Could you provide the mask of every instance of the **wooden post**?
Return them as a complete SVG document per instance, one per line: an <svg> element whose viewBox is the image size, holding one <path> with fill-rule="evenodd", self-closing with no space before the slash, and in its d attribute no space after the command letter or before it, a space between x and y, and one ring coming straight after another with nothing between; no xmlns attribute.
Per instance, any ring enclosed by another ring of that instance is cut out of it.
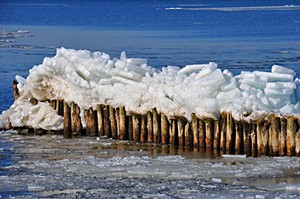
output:
<svg viewBox="0 0 300 199"><path fill-rule="evenodd" d="M18 82L15 80L13 80L13 92L14 100L17 100L19 97L19 93L18 86L17 88Z"/></svg>
<svg viewBox="0 0 300 199"><path fill-rule="evenodd" d="M59 115L63 116L64 108L64 100L57 100L56 104L57 102L57 111L58 115Z"/></svg>
<svg viewBox="0 0 300 199"><path fill-rule="evenodd" d="M89 110L85 110L86 126L86 135L92 137L92 136L96 136L98 134L97 131L97 122L96 113L91 107Z"/></svg>
<svg viewBox="0 0 300 199"><path fill-rule="evenodd" d="M224 113L221 113L221 117L220 118L221 122L220 137L220 149L223 154L227 153L226 152L226 128L227 130L226 126L227 122L226 123L227 117L226 113L222 112Z"/></svg>
<svg viewBox="0 0 300 199"><path fill-rule="evenodd" d="M235 154L243 154L243 132L242 125L240 121L236 121L235 124L235 130L236 134L234 135L236 135L235 142Z"/></svg>
<svg viewBox="0 0 300 199"><path fill-rule="evenodd" d="M148 139L148 143L153 143L153 117L151 112L149 110L147 113L147 125Z"/></svg>
<svg viewBox="0 0 300 199"><path fill-rule="evenodd" d="M295 154L295 140L296 128L296 124L294 116L288 116L287 119L287 140L286 138L287 142L287 155L290 156L294 156Z"/></svg>
<svg viewBox="0 0 300 199"><path fill-rule="evenodd" d="M280 122L279 118L277 118L275 114L270 114L269 119L271 123L271 125L269 129L269 135L270 151L270 155L273 156L278 156L279 154L279 133L281 129L280 128Z"/></svg>
<svg viewBox="0 0 300 199"><path fill-rule="evenodd" d="M296 119L296 125L294 125L298 128L296 128L295 141L295 154L298 158L300 155L300 132L299 123L299 119Z"/></svg>
<svg viewBox="0 0 300 199"><path fill-rule="evenodd" d="M141 143L145 143L147 140L147 117L145 115L141 115L141 128L140 137L140 141Z"/></svg>
<svg viewBox="0 0 300 199"><path fill-rule="evenodd" d="M136 142L140 142L140 131L141 127L140 126L140 119L139 115L135 114L133 114L132 117L133 133L133 140Z"/></svg>
<svg viewBox="0 0 300 199"><path fill-rule="evenodd" d="M82 134L82 127L80 113L80 109L73 101L71 104L71 130L73 135L77 136Z"/></svg>
<svg viewBox="0 0 300 199"><path fill-rule="evenodd" d="M206 149L206 142L205 129L205 125L203 120L201 119L198 120L199 136L199 149L204 152Z"/></svg>
<svg viewBox="0 0 300 199"><path fill-rule="evenodd" d="M178 136L177 129L177 121L175 119L171 119L170 135L170 144L173 145L178 145L178 139L177 141Z"/></svg>
<svg viewBox="0 0 300 199"><path fill-rule="evenodd" d="M257 157L257 126L256 122L252 121L251 127L251 131L250 135L251 139L251 153L252 157Z"/></svg>
<svg viewBox="0 0 300 199"><path fill-rule="evenodd" d="M213 143L213 149L217 151L221 150L220 149L220 121L218 120L214 120L213 123L214 127L212 128L214 128Z"/></svg>
<svg viewBox="0 0 300 199"><path fill-rule="evenodd" d="M185 145L184 140L185 142L184 133L185 123L183 119L182 118L178 118L177 121L178 126L177 124L178 129L177 132L178 130L178 144L179 146L183 146Z"/></svg>
<svg viewBox="0 0 300 199"><path fill-rule="evenodd" d="M192 122L191 126L193 137L194 150L195 149L199 149L199 138L198 123L198 118L197 118L195 113L192 113L191 117L192 119L191 124Z"/></svg>
<svg viewBox="0 0 300 199"><path fill-rule="evenodd" d="M110 120L109 115L110 117L109 109L109 105L104 105L103 110L103 119L104 131L105 137L106 135L109 139L110 138L112 134L111 131Z"/></svg>
<svg viewBox="0 0 300 199"><path fill-rule="evenodd" d="M70 139L72 137L71 126L71 116L70 109L69 105L65 102L63 114L64 120L64 126L63 133L63 137L66 138Z"/></svg>
<svg viewBox="0 0 300 199"><path fill-rule="evenodd" d="M114 139L118 139L117 126L116 118L115 109L111 106L109 106L109 118L111 129L112 138Z"/></svg>
<svg viewBox="0 0 300 199"><path fill-rule="evenodd" d="M191 129L191 124L188 120L185 125L184 132L185 136L184 134L185 140L185 146L186 150L192 150L193 146L193 135Z"/></svg>
<svg viewBox="0 0 300 199"><path fill-rule="evenodd" d="M118 136L120 140L123 140L128 139L126 124L126 111L124 106L121 106L119 109L119 113L120 129L119 134Z"/></svg>
<svg viewBox="0 0 300 199"><path fill-rule="evenodd" d="M279 133L279 155L281 156L285 156L286 154L287 149L286 145L287 141L286 143L287 129L287 120L284 118L280 118L280 122L281 130Z"/></svg>
<svg viewBox="0 0 300 199"><path fill-rule="evenodd" d="M204 120L205 126L205 132L206 137L205 142L206 148L206 152L210 152L212 151L213 143L213 123L211 119L206 119Z"/></svg>
<svg viewBox="0 0 300 199"><path fill-rule="evenodd" d="M234 146L235 141L234 138L234 132L233 128L234 126L234 121L231 114L229 113L227 113L226 122L226 153L229 154L233 154Z"/></svg>
<svg viewBox="0 0 300 199"><path fill-rule="evenodd" d="M99 105L98 103L96 110L97 108L97 116L98 132L98 136L100 137L105 135L104 130L104 124L103 113L103 109L102 105Z"/></svg>
<svg viewBox="0 0 300 199"><path fill-rule="evenodd" d="M164 144L169 144L169 123L168 119L164 113L161 113L161 143Z"/></svg>
<svg viewBox="0 0 300 199"><path fill-rule="evenodd" d="M154 108L152 112L153 112L153 142L156 143L161 143L161 129L160 116L155 108Z"/></svg>
<svg viewBox="0 0 300 199"><path fill-rule="evenodd" d="M251 156L251 151L252 153L251 146L251 133L250 135L251 129L251 125L246 122L247 121L242 121L243 128L243 132L244 146L244 152L247 156Z"/></svg>
<svg viewBox="0 0 300 199"><path fill-rule="evenodd" d="M259 157L263 155L268 155L269 153L269 125L270 125L269 121L263 120L265 119L261 119L257 121L257 153Z"/></svg>
<svg viewBox="0 0 300 199"><path fill-rule="evenodd" d="M127 115L126 117L127 129L128 135L128 139L129 141L133 141L133 126L132 115Z"/></svg>

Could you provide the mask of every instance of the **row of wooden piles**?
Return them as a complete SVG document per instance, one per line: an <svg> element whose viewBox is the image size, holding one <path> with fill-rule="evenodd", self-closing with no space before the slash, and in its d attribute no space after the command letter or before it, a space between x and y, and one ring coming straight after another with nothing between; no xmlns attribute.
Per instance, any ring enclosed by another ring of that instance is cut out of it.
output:
<svg viewBox="0 0 300 199"><path fill-rule="evenodd" d="M98 104L96 110L90 109L84 111L84 115L86 124L84 129L83 127L80 115L80 108L74 103L68 104L62 100L48 100L51 106L56 110L58 114L64 116L64 127L63 134L65 138L71 138L79 136L105 136L109 138L145 143L166 144L173 145L187 149L205 152L210 152L224 154L244 154L255 157L264 155L269 156L300 156L300 121L296 116L278 117L273 114L255 121L248 122L244 121L236 121L230 113L221 113L220 117L217 121L210 118L197 118L195 114L191 114L191 122L183 117L175 117L169 118L163 113L159 113L155 108L149 111L144 115L129 112L122 106L117 108L107 105ZM33 99L31 103L38 104L37 100Z"/></svg>
<svg viewBox="0 0 300 199"><path fill-rule="evenodd" d="M299 120L293 116L281 117L271 114L266 118L250 122L234 120L230 113L222 113L218 120L214 120L210 118L197 118L195 114L191 115L191 122L183 117L175 117L169 118L163 113L158 113L155 108L143 115L125 111L125 106L115 108L108 105L97 105L96 110L90 109L84 111L84 115L86 123L86 129L82 128L81 119L79 115L80 111L79 107L73 103L69 105L61 100L58 100L55 108L53 102L52 105L64 118L64 129L63 133L65 138L71 138L78 135L105 137L122 140L126 140L143 143L169 144L192 150L197 150L205 152L216 152L224 154L244 154L255 157L264 155L271 156L296 156L300 156L300 137Z"/></svg>

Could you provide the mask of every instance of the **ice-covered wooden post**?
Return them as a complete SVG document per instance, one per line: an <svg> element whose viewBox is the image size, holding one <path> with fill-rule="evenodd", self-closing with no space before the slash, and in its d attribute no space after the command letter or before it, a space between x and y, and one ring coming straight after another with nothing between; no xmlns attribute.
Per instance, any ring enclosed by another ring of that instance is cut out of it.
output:
<svg viewBox="0 0 300 199"><path fill-rule="evenodd" d="M233 132L234 122L232 116L230 113L227 113L226 122L226 153L229 154L233 153L234 145L234 130Z"/></svg>
<svg viewBox="0 0 300 199"><path fill-rule="evenodd" d="M64 103L64 110L63 112L64 122L63 137L66 138L70 139L72 137L71 126L71 116L70 109L69 105L65 102Z"/></svg>
<svg viewBox="0 0 300 199"><path fill-rule="evenodd" d="M160 116L155 108L152 110L153 114L153 142L156 143L161 143L161 129Z"/></svg>
<svg viewBox="0 0 300 199"><path fill-rule="evenodd" d="M271 125L269 129L269 135L270 151L270 155L273 156L278 156L279 154L279 133L281 129L280 128L280 120L275 114L271 114L270 113L269 118Z"/></svg>
<svg viewBox="0 0 300 199"><path fill-rule="evenodd" d="M147 117L145 115L141 115L141 128L140 137L140 141L141 143L145 143L147 140Z"/></svg>
<svg viewBox="0 0 300 199"><path fill-rule="evenodd" d="M287 140L286 138L287 144L287 155L290 156L294 156L295 154L295 140L296 126L296 122L294 117L292 116L288 116L287 119Z"/></svg>
<svg viewBox="0 0 300 199"><path fill-rule="evenodd" d="M104 105L103 108L103 118L104 132L105 136L109 137L110 138L112 134L110 133L112 133L111 130L110 120L109 115L110 117L109 109L109 105Z"/></svg>
<svg viewBox="0 0 300 199"><path fill-rule="evenodd" d="M170 145L177 145L178 143L178 139L177 141L178 136L177 131L177 121L173 118L171 119L170 132L170 136L169 141Z"/></svg>
<svg viewBox="0 0 300 199"><path fill-rule="evenodd" d="M258 156L267 155L268 155L269 147L268 145L269 141L269 122L263 119L259 119L257 122L257 143L258 151L257 149Z"/></svg>
<svg viewBox="0 0 300 199"><path fill-rule="evenodd" d="M257 126L256 122L252 121L251 126L250 139L251 137L251 153L252 157L257 157Z"/></svg>
<svg viewBox="0 0 300 199"><path fill-rule="evenodd" d="M199 134L199 148L201 151L205 151L206 149L206 144L205 129L205 125L203 120L201 119L200 118L198 122Z"/></svg>
<svg viewBox="0 0 300 199"><path fill-rule="evenodd" d="M251 154L251 134L250 136L251 129L251 125L246 121L242 121L243 129L243 135L244 149L244 153L248 156L252 155Z"/></svg>
<svg viewBox="0 0 300 199"><path fill-rule="evenodd" d="M72 135L78 135L82 134L82 127L80 113L80 109L73 101L71 104L71 127Z"/></svg>
<svg viewBox="0 0 300 199"><path fill-rule="evenodd" d="M299 157L300 155L300 127L299 129L300 123L298 122L300 122L298 118L295 120L297 120L297 124L298 128L296 131L295 138L295 155Z"/></svg>
<svg viewBox="0 0 300 199"><path fill-rule="evenodd" d="M94 136L98 135L97 130L97 114L95 110L94 112L92 108L89 109L84 111L84 113L86 121L86 135L91 137Z"/></svg>
<svg viewBox="0 0 300 199"><path fill-rule="evenodd" d="M149 111L147 113L147 129L148 139L148 143L153 143L153 118L152 113L153 112Z"/></svg>
<svg viewBox="0 0 300 199"><path fill-rule="evenodd" d="M214 128L213 126L214 130L214 133L213 138L214 136L213 143L213 148L215 151L219 151L220 149L220 121L218 120L214 120L213 122Z"/></svg>
<svg viewBox="0 0 300 199"><path fill-rule="evenodd" d="M280 123L281 131L279 133L279 155L282 156L286 155L287 148L286 145L287 141L286 143L287 129L287 122L286 118L280 118Z"/></svg>
<svg viewBox="0 0 300 199"><path fill-rule="evenodd" d="M177 121L178 126L177 124L178 131L177 129L178 133L178 145L180 146L184 146L185 142L184 134L185 124L184 120L182 118L178 118Z"/></svg>
<svg viewBox="0 0 300 199"><path fill-rule="evenodd" d="M168 144L169 142L169 123L168 119L164 113L161 113L161 143L164 144Z"/></svg>
<svg viewBox="0 0 300 199"><path fill-rule="evenodd" d="M119 134L118 136L120 140L123 140L127 139L128 135L127 137L126 119L126 111L124 106L121 106L119 109L119 124L120 122L119 126L120 124Z"/></svg>
<svg viewBox="0 0 300 199"><path fill-rule="evenodd" d="M132 117L133 133L133 139L135 142L139 142L140 140L140 129L141 131L140 124L140 119L139 115L135 114L133 114Z"/></svg>
<svg viewBox="0 0 300 199"><path fill-rule="evenodd" d="M184 135L185 139L185 147L186 149L190 149L190 151L193 147L193 135L191 129L191 123L188 121L186 121L184 131L185 137Z"/></svg>
<svg viewBox="0 0 300 199"><path fill-rule="evenodd" d="M236 134L234 135L236 135L235 140L235 154L242 154L243 150L243 134L242 125L240 121L236 121L235 124L235 130Z"/></svg>
<svg viewBox="0 0 300 199"><path fill-rule="evenodd" d="M19 93L18 86L17 88L18 82L15 80L13 80L13 90L14 100L18 99L19 97Z"/></svg>
<svg viewBox="0 0 300 199"><path fill-rule="evenodd" d="M195 113L192 113L191 118L192 122L191 120L191 126L193 137L193 145L194 149L198 150L199 148L199 138L198 123L198 118L197 118Z"/></svg>
<svg viewBox="0 0 300 199"><path fill-rule="evenodd" d="M104 132L104 124L103 113L103 109L102 105L98 104L96 108L97 112L97 116L98 132L98 136L100 137L105 135Z"/></svg>
<svg viewBox="0 0 300 199"><path fill-rule="evenodd" d="M205 126L205 139L206 137L205 141L206 149L207 152L211 152L213 145L213 123L211 119L206 119L204 120Z"/></svg>
<svg viewBox="0 0 300 199"><path fill-rule="evenodd" d="M111 130L112 137L113 139L117 139L118 138L117 131L117 126L115 110L112 106L109 106L109 118Z"/></svg>

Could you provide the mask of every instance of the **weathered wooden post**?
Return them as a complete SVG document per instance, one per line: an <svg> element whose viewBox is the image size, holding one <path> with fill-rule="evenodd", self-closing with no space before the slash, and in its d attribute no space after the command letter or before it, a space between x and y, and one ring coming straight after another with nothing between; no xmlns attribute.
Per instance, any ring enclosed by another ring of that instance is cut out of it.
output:
<svg viewBox="0 0 300 199"><path fill-rule="evenodd" d="M191 123L188 121L186 121L184 131L185 143L185 147L187 151L189 149L190 151L193 147L193 135L191 129Z"/></svg>
<svg viewBox="0 0 300 199"><path fill-rule="evenodd" d="M94 110L91 108L87 110L85 110L84 115L85 113L86 125L86 135L91 137L94 136L98 135L97 128L97 115L96 111L92 111Z"/></svg>
<svg viewBox="0 0 300 199"><path fill-rule="evenodd" d="M171 118L170 133L170 145L178 145L178 141L177 137L178 139L177 126L177 121L173 118L172 120Z"/></svg>
<svg viewBox="0 0 300 199"><path fill-rule="evenodd" d="M213 141L213 148L215 151L219 151L220 149L220 122L219 120L215 120L214 119L213 124L214 133L213 138L214 136Z"/></svg>
<svg viewBox="0 0 300 199"><path fill-rule="evenodd" d="M112 134L111 130L110 121L109 115L110 117L109 109L109 105L104 105L103 108L103 119L104 131L105 137L106 135L109 139L110 138Z"/></svg>
<svg viewBox="0 0 300 199"><path fill-rule="evenodd" d="M126 124L126 111L124 106L121 106L119 109L119 115L120 127L119 134L118 136L120 140L124 140L128 138Z"/></svg>
<svg viewBox="0 0 300 199"><path fill-rule="evenodd" d="M269 141L269 122L262 118L257 121L257 152L258 156L267 155L268 155L269 147L268 145Z"/></svg>
<svg viewBox="0 0 300 199"><path fill-rule="evenodd" d="M17 88L18 82L15 80L13 80L13 92L14 100L17 100L19 97L19 93L18 86Z"/></svg>
<svg viewBox="0 0 300 199"><path fill-rule="evenodd" d="M180 146L184 146L185 144L185 136L184 138L185 133L184 135L185 124L184 120L181 118L177 118L177 122L178 126L177 124L178 130L177 129L178 133L178 145Z"/></svg>
<svg viewBox="0 0 300 199"><path fill-rule="evenodd" d="M63 116L64 118L64 123L63 136L64 138L68 138L68 139L72 138L71 125L71 117L70 108L69 106L65 101L64 106Z"/></svg>
<svg viewBox="0 0 300 199"><path fill-rule="evenodd" d="M153 112L149 111L147 113L147 127L148 139L148 143L153 143L153 118L152 113Z"/></svg>
<svg viewBox="0 0 300 199"><path fill-rule="evenodd" d="M56 103L56 110L57 114L63 116L64 108L64 101L60 99L61 100L57 100ZM37 100L35 103L37 104Z"/></svg>
<svg viewBox="0 0 300 199"><path fill-rule="evenodd" d="M235 140L235 154L242 154L243 152L243 132L242 125L240 121L236 121L235 124L235 130L236 134L234 135L236 135Z"/></svg>
<svg viewBox="0 0 300 199"><path fill-rule="evenodd" d="M200 151L205 152L206 148L206 144L205 125L203 120L201 119L198 120L199 136L199 149Z"/></svg>
<svg viewBox="0 0 300 199"><path fill-rule="evenodd" d="M111 129L112 138L114 139L118 139L117 126L116 118L115 109L111 106L109 106L109 118Z"/></svg>
<svg viewBox="0 0 300 199"><path fill-rule="evenodd" d="M296 125L294 125L298 128L296 128L295 141L295 154L298 158L300 155L300 127L299 129L300 125L298 117L296 120Z"/></svg>
<svg viewBox="0 0 300 199"><path fill-rule="evenodd" d="M294 156L295 154L295 138L296 128L296 124L295 117L293 116L288 116L287 119L287 140L286 138L287 142L287 155L290 156Z"/></svg>
<svg viewBox="0 0 300 199"><path fill-rule="evenodd" d="M226 119L227 121L227 116L225 112L222 112L220 118L221 122L220 127L221 125L220 132L220 149L223 154L227 153L226 152L226 128L227 130L226 126L227 128L226 124L227 125Z"/></svg>
<svg viewBox="0 0 300 199"><path fill-rule="evenodd" d="M210 152L212 151L213 143L213 123L211 119L206 119L204 120L205 126L205 137L206 152Z"/></svg>
<svg viewBox="0 0 300 199"><path fill-rule="evenodd" d="M133 126L132 115L127 115L126 117L127 129L128 135L128 139L129 141L133 141Z"/></svg>
<svg viewBox="0 0 300 199"><path fill-rule="evenodd" d="M140 142L143 143L147 142L147 117L145 115L141 115L141 127L140 138Z"/></svg>
<svg viewBox="0 0 300 199"><path fill-rule="evenodd" d="M156 143L161 143L161 129L160 116L157 111L155 107L152 112L153 112L153 142Z"/></svg>
<svg viewBox="0 0 300 199"><path fill-rule="evenodd" d="M98 132L98 136L100 137L105 135L104 130L104 125L103 110L103 106L99 104L98 104L96 108L97 110L97 116Z"/></svg>
<svg viewBox="0 0 300 199"><path fill-rule="evenodd" d="M280 124L280 120L275 114L271 114L270 113L269 118L271 125L269 129L269 135L270 151L270 155L273 156L278 156L279 154L279 140Z"/></svg>
<svg viewBox="0 0 300 199"><path fill-rule="evenodd" d="M168 119L164 113L161 113L161 143L164 144L168 144L169 142L169 123Z"/></svg>
<svg viewBox="0 0 300 199"><path fill-rule="evenodd" d="M242 121L243 128L243 132L244 146L244 152L247 156L251 156L251 133L250 135L251 129L251 125L246 121Z"/></svg>
<svg viewBox="0 0 300 199"><path fill-rule="evenodd" d="M82 134L82 127L80 113L80 109L73 101L71 104L71 128L72 134L77 136L78 135Z"/></svg>
<svg viewBox="0 0 300 199"><path fill-rule="evenodd" d="M251 126L251 130L250 134L251 140L251 153L252 157L257 157L257 125L255 121L252 121Z"/></svg>
<svg viewBox="0 0 300 199"><path fill-rule="evenodd" d="M191 122L191 126L193 137L193 139L194 149L198 150L199 148L199 138L198 123L198 118L197 118L195 113L192 113L191 117L192 121Z"/></svg>
<svg viewBox="0 0 300 199"><path fill-rule="evenodd" d="M141 131L140 123L140 119L139 115L135 114L133 114L132 117L133 133L133 139L135 142L139 142L140 140L140 129Z"/></svg>
<svg viewBox="0 0 300 199"><path fill-rule="evenodd" d="M287 129L287 120L284 118L280 118L280 122L281 130L279 133L279 155L281 156L285 156L286 154L287 149L286 145L287 141L286 143Z"/></svg>
<svg viewBox="0 0 300 199"><path fill-rule="evenodd" d="M226 153L229 154L233 154L234 152L233 153L234 147L234 131L233 129L234 125L234 121L231 114L229 113L227 113L226 122Z"/></svg>

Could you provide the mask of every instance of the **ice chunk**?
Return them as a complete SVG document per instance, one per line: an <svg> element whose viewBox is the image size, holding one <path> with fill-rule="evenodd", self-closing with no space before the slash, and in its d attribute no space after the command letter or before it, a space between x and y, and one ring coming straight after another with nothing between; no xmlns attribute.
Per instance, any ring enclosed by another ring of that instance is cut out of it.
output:
<svg viewBox="0 0 300 199"><path fill-rule="evenodd" d="M294 70L281 66L277 65L273 65L271 71L273 73L279 73L286 74L290 74L294 76L296 75L296 72Z"/></svg>

